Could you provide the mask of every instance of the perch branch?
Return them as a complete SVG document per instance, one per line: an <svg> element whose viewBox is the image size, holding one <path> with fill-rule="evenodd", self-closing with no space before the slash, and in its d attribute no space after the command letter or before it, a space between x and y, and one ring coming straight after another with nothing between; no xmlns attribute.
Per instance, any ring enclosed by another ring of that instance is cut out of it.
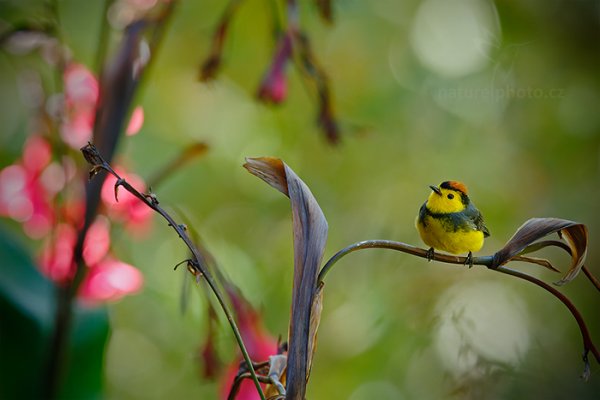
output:
<svg viewBox="0 0 600 400"><path fill-rule="evenodd" d="M589 331L581 314L574 304L563 294L555 288L548 284L524 273L502 266L495 267L494 256L485 256L473 257L473 265L482 265L498 272L514 276L532 283L544 289L560 300L568 309L576 320L582 336L584 349L583 354L583 360L585 364L584 378L589 377L589 364L587 356L591 351L598 363L600 363L600 353L592 341ZM318 284L323 283L325 277L334 265L344 256L355 251L372 248L384 248L402 252L426 259L428 258L428 254L427 250L400 242L385 240L368 240L355 243L340 250L329 259L321 270L318 277ZM467 261L466 257L443 254L436 252L432 259L443 263L464 265ZM545 266L553 270L550 264L546 265L540 262L545 260L521 256L515 256L509 261L523 261ZM542 247L546 247L547 243L543 242ZM583 269L587 276L587 269Z"/></svg>

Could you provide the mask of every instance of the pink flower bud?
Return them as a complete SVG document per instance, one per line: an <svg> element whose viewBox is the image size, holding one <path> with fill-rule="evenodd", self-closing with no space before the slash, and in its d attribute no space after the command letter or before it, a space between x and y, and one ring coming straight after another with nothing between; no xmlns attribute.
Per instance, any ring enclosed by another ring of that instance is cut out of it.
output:
<svg viewBox="0 0 600 400"><path fill-rule="evenodd" d="M287 33L279 38L278 46L275 53L270 67L262 81L257 95L260 100L277 104L285 100L287 93L287 79L285 73L286 66L292 54L292 41L291 34Z"/></svg>

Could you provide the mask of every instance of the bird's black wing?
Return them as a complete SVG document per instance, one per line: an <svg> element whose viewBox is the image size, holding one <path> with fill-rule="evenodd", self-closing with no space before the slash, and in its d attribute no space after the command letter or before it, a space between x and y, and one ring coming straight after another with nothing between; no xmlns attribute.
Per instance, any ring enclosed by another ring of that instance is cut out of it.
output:
<svg viewBox="0 0 600 400"><path fill-rule="evenodd" d="M466 216L474 226L477 230L482 231L485 238L491 235L483 219L481 212L471 203L470 203L464 212Z"/></svg>
<svg viewBox="0 0 600 400"><path fill-rule="evenodd" d="M426 225L425 218L429 211L426 206L426 203L428 202L424 202L419 211L418 221L424 225Z"/></svg>

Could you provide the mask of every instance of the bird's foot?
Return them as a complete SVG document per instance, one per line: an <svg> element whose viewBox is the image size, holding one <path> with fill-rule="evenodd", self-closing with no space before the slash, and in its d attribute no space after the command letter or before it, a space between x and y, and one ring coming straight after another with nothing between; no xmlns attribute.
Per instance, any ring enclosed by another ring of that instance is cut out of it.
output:
<svg viewBox="0 0 600 400"><path fill-rule="evenodd" d="M429 262L433 260L434 258L435 252L433 247L431 247L427 250L426 254L426 258Z"/></svg>
<svg viewBox="0 0 600 400"><path fill-rule="evenodd" d="M472 268L473 266L473 258L472 253L470 250L466 258L464 265L468 265L469 268Z"/></svg>

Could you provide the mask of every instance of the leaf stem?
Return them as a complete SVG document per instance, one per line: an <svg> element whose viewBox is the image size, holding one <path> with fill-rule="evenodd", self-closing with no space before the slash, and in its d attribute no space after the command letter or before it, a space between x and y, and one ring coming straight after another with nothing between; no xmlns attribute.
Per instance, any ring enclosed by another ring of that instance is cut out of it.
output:
<svg viewBox="0 0 600 400"><path fill-rule="evenodd" d="M104 0L102 9L101 13L100 30L98 38L97 50L96 51L95 70L98 76L101 76L103 68L103 64L106 58L107 51L108 45L108 37L110 32L107 14L114 0Z"/></svg>

